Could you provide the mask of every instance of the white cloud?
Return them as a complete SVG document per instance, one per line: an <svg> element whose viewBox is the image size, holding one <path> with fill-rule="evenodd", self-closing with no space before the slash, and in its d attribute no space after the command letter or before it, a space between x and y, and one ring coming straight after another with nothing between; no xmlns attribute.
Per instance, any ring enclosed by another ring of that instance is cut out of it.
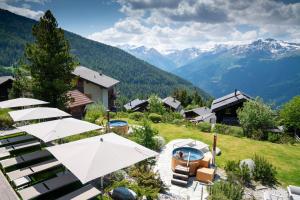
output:
<svg viewBox="0 0 300 200"><path fill-rule="evenodd" d="M298 41L300 26L300 3L289 4L285 4L279 1L265 0L264 1L258 0L249 1L237 0L167 0L163 1L155 0L117 0L121 5L121 12L125 13L127 17L117 22L113 27L90 35L88 38L113 45L119 45L128 44L132 45L153 47L162 51L172 48L182 49L194 46L206 48L220 43L227 44L243 43L250 42L258 38L268 37L281 38L287 39L293 41ZM241 26L248 27L243 29Z"/></svg>
<svg viewBox="0 0 300 200"><path fill-rule="evenodd" d="M36 11L29 9L31 8L27 6L19 7L13 6L6 3L6 1L0 1L0 8L5 9L16 14L33 19L37 20L45 13L42 11Z"/></svg>

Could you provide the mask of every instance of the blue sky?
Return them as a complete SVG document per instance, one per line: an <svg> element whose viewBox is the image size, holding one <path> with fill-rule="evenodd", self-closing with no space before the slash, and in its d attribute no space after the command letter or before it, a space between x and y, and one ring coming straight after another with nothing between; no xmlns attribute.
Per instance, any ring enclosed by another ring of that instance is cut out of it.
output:
<svg viewBox="0 0 300 200"><path fill-rule="evenodd" d="M192 47L206 48L210 48L218 44L225 44L230 45L247 43L260 38L272 38L289 41L300 42L300 5L299 0L253 0L249 1L241 0L85 0L0 0L0 8L6 9L18 14L38 20L45 10L50 9L56 17L60 27L88 38L94 40L112 45L128 45L153 47L164 52L170 49L180 49Z"/></svg>

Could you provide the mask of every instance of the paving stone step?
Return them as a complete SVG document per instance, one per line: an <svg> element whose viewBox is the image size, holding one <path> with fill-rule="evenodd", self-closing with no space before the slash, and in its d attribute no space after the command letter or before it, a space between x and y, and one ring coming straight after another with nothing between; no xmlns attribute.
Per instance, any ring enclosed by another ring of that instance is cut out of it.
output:
<svg viewBox="0 0 300 200"><path fill-rule="evenodd" d="M175 173L187 175L189 175L189 167L186 167L178 165L175 167Z"/></svg>
<svg viewBox="0 0 300 200"><path fill-rule="evenodd" d="M189 178L189 176L184 174L174 173L173 172L173 177L174 179L178 179L187 181Z"/></svg>
<svg viewBox="0 0 300 200"><path fill-rule="evenodd" d="M171 179L171 183L174 185L176 185L186 187L188 183L188 181L181 180L177 179Z"/></svg>

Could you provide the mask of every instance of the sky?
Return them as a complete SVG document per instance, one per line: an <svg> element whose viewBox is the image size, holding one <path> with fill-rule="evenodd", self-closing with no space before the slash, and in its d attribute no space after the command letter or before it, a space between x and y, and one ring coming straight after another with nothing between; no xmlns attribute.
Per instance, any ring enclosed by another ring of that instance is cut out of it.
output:
<svg viewBox="0 0 300 200"><path fill-rule="evenodd" d="M226 44L231 45L249 43L253 40L271 38L293 42L300 42L300 0L0 0L0 8L6 9L17 14L38 20L47 9L51 10L58 22L60 27L80 35L87 38L115 46L123 45L144 46L155 48L163 52L173 49L181 49L193 47L207 49L220 44Z"/></svg>

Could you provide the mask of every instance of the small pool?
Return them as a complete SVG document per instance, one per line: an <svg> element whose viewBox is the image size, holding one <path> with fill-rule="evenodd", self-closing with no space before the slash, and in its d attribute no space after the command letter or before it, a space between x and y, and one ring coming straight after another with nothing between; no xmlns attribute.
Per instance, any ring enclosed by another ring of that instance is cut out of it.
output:
<svg viewBox="0 0 300 200"><path fill-rule="evenodd" d="M189 168L189 175L193 176L196 175L196 172L199 167L200 167L202 160L204 157L204 153L200 150L190 147L178 147L180 148L175 148L172 152L172 161L171 166L173 171L175 171L175 168L177 165L186 166L184 167L188 166Z"/></svg>
<svg viewBox="0 0 300 200"><path fill-rule="evenodd" d="M128 124L128 122L121 120L111 120L109 123L110 126L113 127L118 127L127 126Z"/></svg>
<svg viewBox="0 0 300 200"><path fill-rule="evenodd" d="M203 159L204 155L200 150L194 148L188 147L180 147L173 150L173 156L178 158L178 159L180 158L179 153L180 152L184 153L183 154L183 157L180 159L185 160L187 161L190 154L190 159L188 160L193 161Z"/></svg>
<svg viewBox="0 0 300 200"><path fill-rule="evenodd" d="M118 134L125 135L123 134L128 134L129 126L128 127L128 122L121 120L112 120L109 122L109 126L112 131Z"/></svg>

